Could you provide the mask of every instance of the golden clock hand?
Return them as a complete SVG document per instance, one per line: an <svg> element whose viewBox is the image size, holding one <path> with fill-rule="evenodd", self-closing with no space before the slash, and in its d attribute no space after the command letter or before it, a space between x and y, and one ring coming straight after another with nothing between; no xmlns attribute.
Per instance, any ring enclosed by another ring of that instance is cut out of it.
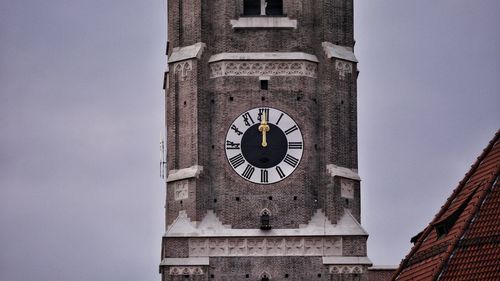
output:
<svg viewBox="0 0 500 281"><path fill-rule="evenodd" d="M265 112L263 112L263 117L261 120L261 124L258 128L259 132L262 132L262 144L261 142L262 147L267 147L267 144L266 133L269 132L270 128L267 122L267 120Z"/></svg>

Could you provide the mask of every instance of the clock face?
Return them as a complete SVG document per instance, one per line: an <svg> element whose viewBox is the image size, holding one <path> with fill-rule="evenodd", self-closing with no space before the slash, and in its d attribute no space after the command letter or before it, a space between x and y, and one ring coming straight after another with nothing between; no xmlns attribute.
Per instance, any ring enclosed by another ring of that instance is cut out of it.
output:
<svg viewBox="0 0 500 281"><path fill-rule="evenodd" d="M241 114L230 126L226 135L225 143L226 155L230 165L239 175L249 181L260 184L269 184L278 182L289 176L299 164L302 157L303 149L303 139L299 127L291 117L282 111L272 108L265 107L261 108L255 108Z"/></svg>

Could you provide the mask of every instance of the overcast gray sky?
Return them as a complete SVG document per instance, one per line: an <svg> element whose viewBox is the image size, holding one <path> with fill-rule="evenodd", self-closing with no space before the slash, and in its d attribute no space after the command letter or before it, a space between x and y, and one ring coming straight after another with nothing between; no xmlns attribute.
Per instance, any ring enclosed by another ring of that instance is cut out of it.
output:
<svg viewBox="0 0 500 281"><path fill-rule="evenodd" d="M0 9L0 281L55 280L88 281L159 281L158 268L163 221L164 188L158 173L158 141L163 122L162 73L165 67L166 16L164 0L145 1L75 0L27 1L1 0ZM369 255L376 264L398 264L410 248L409 239L427 225L500 126L500 2L496 0L426 0L412 1L390 0L355 0L355 20L356 54L359 60L359 146L360 174L362 178L363 224L370 234Z"/></svg>

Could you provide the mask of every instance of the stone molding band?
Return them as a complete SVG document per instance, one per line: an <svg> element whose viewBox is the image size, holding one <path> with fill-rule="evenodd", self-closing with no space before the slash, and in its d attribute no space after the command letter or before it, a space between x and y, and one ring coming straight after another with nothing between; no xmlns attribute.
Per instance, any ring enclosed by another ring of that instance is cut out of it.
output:
<svg viewBox="0 0 500 281"><path fill-rule="evenodd" d="M229 76L255 76L259 77L268 76L302 76L316 78L317 76L318 60L316 56L301 52L251 52L247 53L221 53L211 56L209 60L210 72L210 78Z"/></svg>
<svg viewBox="0 0 500 281"><path fill-rule="evenodd" d="M337 256L342 255L342 237L288 237L284 238L280 237L262 238L192 238L188 240L189 248L189 257L234 257L257 256Z"/></svg>
<svg viewBox="0 0 500 281"><path fill-rule="evenodd" d="M197 275L204 275L204 272L202 268L200 267L170 267L169 271L169 275L184 275L182 276L190 275L188 276Z"/></svg>
<svg viewBox="0 0 500 281"><path fill-rule="evenodd" d="M210 64L210 78L214 78L228 76L302 76L316 78L317 76L317 63L306 61L228 61L223 61Z"/></svg>

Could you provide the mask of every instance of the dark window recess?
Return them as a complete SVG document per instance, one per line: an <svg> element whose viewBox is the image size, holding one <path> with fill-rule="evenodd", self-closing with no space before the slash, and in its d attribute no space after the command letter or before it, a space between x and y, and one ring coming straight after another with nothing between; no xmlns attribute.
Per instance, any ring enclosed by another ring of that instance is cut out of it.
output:
<svg viewBox="0 0 500 281"><path fill-rule="evenodd" d="M283 15L283 1L281 0L267 0L266 3L267 3L266 8L266 15L276 15L280 16Z"/></svg>
<svg viewBox="0 0 500 281"><path fill-rule="evenodd" d="M465 209L475 193L478 188L477 186L471 193L454 212L449 215L443 219L440 220L433 224L434 227L437 233L438 239L441 238L447 234L452 228L462 213Z"/></svg>
<svg viewBox="0 0 500 281"><path fill-rule="evenodd" d="M283 16L283 1L281 0L266 0L265 3L265 15L272 16ZM261 15L261 0L244 0L244 10L243 15L248 16L252 16Z"/></svg>
<svg viewBox="0 0 500 281"><path fill-rule="evenodd" d="M244 15L260 15L260 0L244 0Z"/></svg>
<svg viewBox="0 0 500 281"><path fill-rule="evenodd" d="M164 72L163 86L163 90L165 90L167 86L168 80L168 72Z"/></svg>
<svg viewBox="0 0 500 281"><path fill-rule="evenodd" d="M263 230L269 230L273 227L270 224L270 216L269 212L265 211L263 212L262 213L260 218L261 220L261 224L260 228Z"/></svg>
<svg viewBox="0 0 500 281"><path fill-rule="evenodd" d="M268 80L260 80L261 88L261 90L268 90Z"/></svg>

